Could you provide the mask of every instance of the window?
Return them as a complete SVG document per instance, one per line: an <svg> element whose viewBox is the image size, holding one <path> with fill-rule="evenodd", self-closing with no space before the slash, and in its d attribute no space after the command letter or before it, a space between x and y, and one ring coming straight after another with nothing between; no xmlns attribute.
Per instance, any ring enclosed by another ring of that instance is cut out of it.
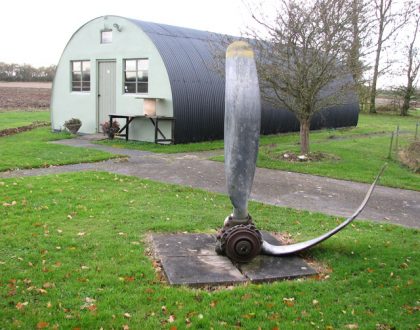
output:
<svg viewBox="0 0 420 330"><path fill-rule="evenodd" d="M131 59L124 61L124 93L148 93L148 75L149 59Z"/></svg>
<svg viewBox="0 0 420 330"><path fill-rule="evenodd" d="M72 61L71 63L72 75L72 91L75 91L86 92L90 91L90 61Z"/></svg>
<svg viewBox="0 0 420 330"><path fill-rule="evenodd" d="M101 31L101 44L110 43L112 43L112 30L105 30Z"/></svg>

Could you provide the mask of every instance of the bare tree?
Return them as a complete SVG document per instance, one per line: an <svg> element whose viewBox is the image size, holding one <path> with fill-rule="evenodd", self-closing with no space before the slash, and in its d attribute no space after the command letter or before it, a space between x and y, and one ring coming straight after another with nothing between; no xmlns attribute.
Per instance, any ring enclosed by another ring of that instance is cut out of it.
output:
<svg viewBox="0 0 420 330"><path fill-rule="evenodd" d="M412 15L414 32L407 48L407 69L406 67L407 83L403 90L403 103L400 114L404 116L408 115L408 110L410 107L410 102L415 92L415 82L420 66L419 48L416 43L419 28L420 20L420 7L419 5L417 15Z"/></svg>
<svg viewBox="0 0 420 330"><path fill-rule="evenodd" d="M350 39L351 41L349 51L347 57L347 64L354 80L356 89L362 109L368 104L369 96L369 87L366 86L367 81L364 74L368 69L366 58L371 52L371 42L370 33L372 26L372 21L369 6L369 0L348 0L351 12L351 29L350 31L351 35Z"/></svg>
<svg viewBox="0 0 420 330"><path fill-rule="evenodd" d="M353 81L349 69L346 63L351 40L351 21L349 1L345 0L319 0L308 1L279 0L274 19L272 23L264 14L264 9L262 4L258 13L253 9L253 17L261 29L253 28L247 36L255 40L255 45L257 52L257 66L259 74L262 97L276 108L285 108L294 113L300 123L300 133L301 153L306 155L309 151L309 142L310 122L313 115L323 109L342 104L346 102L345 95Z"/></svg>
<svg viewBox="0 0 420 330"><path fill-rule="evenodd" d="M375 100L377 92L377 83L380 73L381 73L379 68L381 59L381 55L384 47L401 28L407 24L410 11L412 8L412 3L407 3L404 9L397 9L395 0L374 0L373 3L375 16L373 21L377 29L376 34L376 47L372 81L371 83L370 102L369 113L376 113L376 107Z"/></svg>

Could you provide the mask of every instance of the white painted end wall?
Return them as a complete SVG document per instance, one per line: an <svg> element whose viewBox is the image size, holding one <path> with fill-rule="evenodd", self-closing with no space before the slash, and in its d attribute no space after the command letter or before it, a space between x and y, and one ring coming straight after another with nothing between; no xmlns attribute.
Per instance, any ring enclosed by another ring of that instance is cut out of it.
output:
<svg viewBox="0 0 420 330"><path fill-rule="evenodd" d="M82 122L82 126L79 132L89 134L98 132L98 62L102 60L116 60L116 114L143 114L143 100L137 98L141 96L162 98L157 104L157 116L173 116L172 94L168 75L163 61L157 49L145 33L136 25L129 20L118 16L103 16L88 22L76 31L65 48L58 64L52 90L51 109L52 130L61 130L65 121L71 118L79 118ZM148 94L124 94L124 81L123 60L136 58L149 58L149 83ZM71 92L71 62L75 60L91 60L91 92ZM130 126L130 139L144 141L154 141L154 127L148 118L143 119L135 119ZM100 44L101 31L105 29L113 29L112 43L106 44ZM159 127L167 137L171 137L171 126L166 123ZM114 28L115 23L121 28L121 33Z"/></svg>

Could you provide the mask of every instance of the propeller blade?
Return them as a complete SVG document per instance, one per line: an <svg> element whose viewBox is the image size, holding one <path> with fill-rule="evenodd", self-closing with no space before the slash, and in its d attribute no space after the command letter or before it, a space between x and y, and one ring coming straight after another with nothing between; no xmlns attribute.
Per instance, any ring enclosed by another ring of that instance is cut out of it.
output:
<svg viewBox="0 0 420 330"><path fill-rule="evenodd" d="M234 207L233 218L239 220L248 218L248 201L254 178L260 133L261 111L259 85L253 50L249 44L243 41L238 41L231 44L226 50L226 76L225 99L224 153L225 157L225 171L228 194Z"/></svg>
<svg viewBox="0 0 420 330"><path fill-rule="evenodd" d="M316 238L307 241L289 245L279 246L273 245L263 240L262 249L263 254L278 256L286 255L302 251L314 246L318 244L332 236L337 233L344 228L354 220L362 211L370 198L378 180L386 168L387 164L384 164L376 178L370 187L364 199L358 209L354 213L353 215L348 218L342 223L338 226L332 230Z"/></svg>

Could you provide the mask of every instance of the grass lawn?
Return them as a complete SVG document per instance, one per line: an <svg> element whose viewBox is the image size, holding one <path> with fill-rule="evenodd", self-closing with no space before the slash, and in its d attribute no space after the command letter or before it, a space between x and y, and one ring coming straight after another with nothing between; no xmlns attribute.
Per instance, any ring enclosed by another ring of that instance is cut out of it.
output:
<svg viewBox="0 0 420 330"><path fill-rule="evenodd" d="M67 133L52 133L50 128L39 128L30 131L0 138L0 171L19 168L27 168L46 167L52 165L58 165L71 164L85 162L93 162L113 158L118 156L105 152L93 149L79 148L47 143L56 140L71 138L71 135Z"/></svg>
<svg viewBox="0 0 420 330"><path fill-rule="evenodd" d="M50 122L50 111L21 111L15 110L17 111L6 111L0 112L0 130L10 128L14 128L28 125L36 121L45 121Z"/></svg>
<svg viewBox="0 0 420 330"><path fill-rule="evenodd" d="M123 329L183 329L189 327L196 329L258 329L306 329L310 328L333 329L414 329L418 328L420 251L418 231L391 225L357 222L336 236L307 252L306 256L327 267L329 272L303 280L284 281L268 284L249 284L215 290L193 289L185 287L171 287L160 281L147 254L147 247L143 240L148 232L215 232L231 209L228 197L198 190L98 172L83 173L1 180L0 185L0 295L0 312L1 328L92 329ZM295 241L311 238L335 226L339 220L325 215L275 207L252 202L250 206L251 213L261 229L283 232L288 231Z"/></svg>
<svg viewBox="0 0 420 330"><path fill-rule="evenodd" d="M356 138L352 138L344 140L324 140L312 145L312 151L317 152L328 153L339 158L334 158L317 162L291 162L283 160L282 156L287 151L299 152L299 147L295 144L277 144L261 146L257 165L260 167L285 170L296 172L307 173L341 179L363 182L371 182L383 164L387 162L388 166L381 180L381 185L400 188L416 190L420 190L420 175L414 173L401 164L397 161L387 159L388 151L387 146L390 142L389 137L383 136L378 137ZM407 144L407 139L400 138L400 143Z"/></svg>
<svg viewBox="0 0 420 330"><path fill-rule="evenodd" d="M399 124L400 128L399 146L403 147L413 140L415 131L416 119L412 117L407 117L376 115L365 115L361 114L358 127L342 129L316 131L311 133L311 151L327 153L332 155L331 159L315 162L292 162L283 160L282 156L286 152L291 152L299 153L299 137L297 133L293 133L262 137L257 166L267 168L291 171L362 182L372 182L376 174L384 163L388 162L388 166L381 180L381 185L414 190L420 190L420 175L414 173L397 161L393 151L392 159L388 159L390 140L390 132L394 131ZM218 156L211 159L223 161L223 156Z"/></svg>

